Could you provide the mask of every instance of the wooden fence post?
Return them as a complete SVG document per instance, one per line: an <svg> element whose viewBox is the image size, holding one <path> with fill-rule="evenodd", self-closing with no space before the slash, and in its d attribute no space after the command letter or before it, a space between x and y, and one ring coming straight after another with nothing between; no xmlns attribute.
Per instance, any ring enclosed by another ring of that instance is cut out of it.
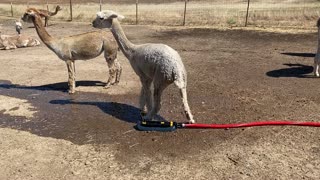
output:
<svg viewBox="0 0 320 180"><path fill-rule="evenodd" d="M250 0L248 0L247 9L246 13L245 26L246 28L248 21L249 10L250 4Z"/></svg>
<svg viewBox="0 0 320 180"><path fill-rule="evenodd" d="M74 20L73 19L72 10L72 0L70 0L70 21Z"/></svg>
<svg viewBox="0 0 320 180"><path fill-rule="evenodd" d="M183 26L185 26L186 17L187 5L187 1L189 0L185 0L184 12L183 21Z"/></svg>
<svg viewBox="0 0 320 180"><path fill-rule="evenodd" d="M13 3L11 1L11 15L13 18Z"/></svg>
<svg viewBox="0 0 320 180"><path fill-rule="evenodd" d="M48 11L49 11L48 2L48 0L46 0L46 6Z"/></svg>
<svg viewBox="0 0 320 180"><path fill-rule="evenodd" d="M139 2L140 1L136 0L136 26L138 23L138 6Z"/></svg>
<svg viewBox="0 0 320 180"><path fill-rule="evenodd" d="M100 12L102 9L102 0L100 0Z"/></svg>

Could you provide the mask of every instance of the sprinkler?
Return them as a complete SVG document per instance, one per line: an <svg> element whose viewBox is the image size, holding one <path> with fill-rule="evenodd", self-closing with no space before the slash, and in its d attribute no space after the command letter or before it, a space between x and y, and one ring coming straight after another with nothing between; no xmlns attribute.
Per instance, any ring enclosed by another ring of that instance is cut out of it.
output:
<svg viewBox="0 0 320 180"><path fill-rule="evenodd" d="M179 123L171 121L141 121L137 124L136 128L141 131L152 131L169 132L174 131L177 129L219 129L240 128L246 127L263 126L303 126L316 127L320 127L320 122L306 122L284 121L267 121L251 122L247 123L227 124L199 124Z"/></svg>

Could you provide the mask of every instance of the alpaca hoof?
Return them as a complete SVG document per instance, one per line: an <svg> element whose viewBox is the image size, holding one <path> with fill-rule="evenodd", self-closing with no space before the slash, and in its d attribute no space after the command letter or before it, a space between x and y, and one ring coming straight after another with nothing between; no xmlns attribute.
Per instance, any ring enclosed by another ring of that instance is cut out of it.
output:
<svg viewBox="0 0 320 180"><path fill-rule="evenodd" d="M69 95L70 94L74 94L75 92L75 90L68 90Z"/></svg>
<svg viewBox="0 0 320 180"><path fill-rule="evenodd" d="M108 81L104 87L106 89L110 88L110 87L113 85L109 82Z"/></svg>
<svg viewBox="0 0 320 180"><path fill-rule="evenodd" d="M191 124L194 124L195 122L195 120L189 120L190 125Z"/></svg>
<svg viewBox="0 0 320 180"><path fill-rule="evenodd" d="M320 76L319 73L315 73L315 76L318 77Z"/></svg>
<svg viewBox="0 0 320 180"><path fill-rule="evenodd" d="M140 114L142 117L146 116L147 114L147 112L145 111L141 111Z"/></svg>
<svg viewBox="0 0 320 180"><path fill-rule="evenodd" d="M145 121L151 121L153 119L147 116L142 116L142 120Z"/></svg>

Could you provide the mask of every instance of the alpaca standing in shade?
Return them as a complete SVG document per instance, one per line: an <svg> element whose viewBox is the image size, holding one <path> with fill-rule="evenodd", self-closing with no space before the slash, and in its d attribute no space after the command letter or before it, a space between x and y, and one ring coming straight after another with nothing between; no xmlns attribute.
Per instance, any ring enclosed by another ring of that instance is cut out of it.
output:
<svg viewBox="0 0 320 180"><path fill-rule="evenodd" d="M126 37L122 29L118 20L124 17L112 11L105 11L103 12L98 12L96 18L93 22L93 26L97 28L111 28L111 31L117 41L120 48L129 61L136 74L139 76L142 84L140 99L140 108L144 113L147 109L147 114L142 118L146 120L152 120L159 111L161 106L161 96L164 89L169 85L173 83L179 88L186 116L190 123L194 123L193 115L191 113L187 100L187 93L186 89L187 83L187 76L186 71L180 56L174 49L164 44L146 44L136 45L130 42ZM151 86L152 82L154 86L153 97L153 102L151 95Z"/></svg>

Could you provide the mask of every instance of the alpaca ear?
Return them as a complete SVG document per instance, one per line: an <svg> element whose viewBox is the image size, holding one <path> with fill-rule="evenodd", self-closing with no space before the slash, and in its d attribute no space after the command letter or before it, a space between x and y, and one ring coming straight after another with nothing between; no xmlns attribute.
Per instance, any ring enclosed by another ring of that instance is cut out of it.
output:
<svg viewBox="0 0 320 180"><path fill-rule="evenodd" d="M118 18L116 19L121 20L125 18L124 16L116 14L111 14L113 15L109 16L109 19Z"/></svg>
<svg viewBox="0 0 320 180"><path fill-rule="evenodd" d="M116 14L111 14L113 15L109 16L109 19L117 18L119 16Z"/></svg>
<svg viewBox="0 0 320 180"><path fill-rule="evenodd" d="M124 19L124 16L121 15L111 10L107 10L97 13L98 16L98 13L100 17L107 17L107 19L119 18L117 19L121 20Z"/></svg>
<svg viewBox="0 0 320 180"><path fill-rule="evenodd" d="M123 20L125 17L122 15L118 15L118 17L116 17L120 20Z"/></svg>

